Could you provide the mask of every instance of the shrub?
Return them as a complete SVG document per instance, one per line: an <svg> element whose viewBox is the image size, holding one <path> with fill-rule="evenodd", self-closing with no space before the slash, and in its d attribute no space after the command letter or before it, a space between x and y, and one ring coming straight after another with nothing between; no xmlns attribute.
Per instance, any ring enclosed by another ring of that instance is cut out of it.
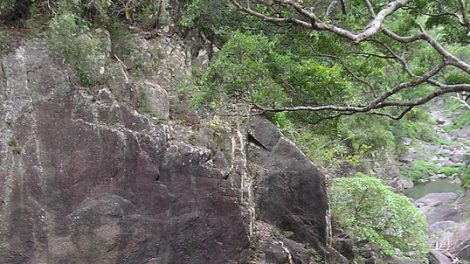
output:
<svg viewBox="0 0 470 264"><path fill-rule="evenodd" d="M406 136L410 138L419 139L426 142L435 143L439 143L439 137L434 129L435 122L429 114L422 108L415 108L403 119L396 123L395 125L400 137Z"/></svg>
<svg viewBox="0 0 470 264"><path fill-rule="evenodd" d="M0 45L2 45L8 38L5 33L0 30Z"/></svg>
<svg viewBox="0 0 470 264"><path fill-rule="evenodd" d="M378 246L381 253L385 255L393 255L396 248L405 253L415 252L420 257L424 258L429 249L427 242L427 228L424 216L419 211L406 197L394 193L378 179L362 175L356 175L356 177L335 179L332 184L331 194L332 212L346 232L359 241L366 240Z"/></svg>
<svg viewBox="0 0 470 264"><path fill-rule="evenodd" d="M96 74L97 61L102 55L100 40L92 35L89 25L85 20L71 10L66 10L62 13L57 15L49 22L49 30L47 38L50 49L55 52L62 54L67 62L72 66L82 82L85 84L93 84L98 81Z"/></svg>
<svg viewBox="0 0 470 264"><path fill-rule="evenodd" d="M464 188L470 188L470 172L467 171L467 174L464 175L460 177L461 181L461 186Z"/></svg>
<svg viewBox="0 0 470 264"><path fill-rule="evenodd" d="M452 124L450 124L443 129L447 132L450 132L461 129L465 127L470 125L470 111L465 111L459 115Z"/></svg>
<svg viewBox="0 0 470 264"><path fill-rule="evenodd" d="M437 174L440 173L441 168L437 163L433 161L419 160L415 160L413 163L413 167L411 168L404 168L402 169L402 173L404 176L413 180L417 180L429 177Z"/></svg>

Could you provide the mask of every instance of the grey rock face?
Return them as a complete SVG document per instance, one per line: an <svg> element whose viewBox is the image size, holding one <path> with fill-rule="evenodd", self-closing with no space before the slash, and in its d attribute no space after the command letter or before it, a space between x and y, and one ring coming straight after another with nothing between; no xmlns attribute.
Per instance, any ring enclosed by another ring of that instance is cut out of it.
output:
<svg viewBox="0 0 470 264"><path fill-rule="evenodd" d="M415 202L420 209L426 216L430 231L430 243L436 248L430 252L429 257L430 263L442 264L449 263L456 263L457 259L470 261L470 252L469 248L470 242L469 236L470 232L470 225L468 222L469 212L468 207L469 201L467 196L459 196L454 193L430 193Z"/></svg>
<svg viewBox="0 0 470 264"><path fill-rule="evenodd" d="M139 105L138 107L145 112L149 113L157 117L157 118L168 119L170 110L169 103L169 97L167 92L162 88L156 84L147 81L137 85L137 93L139 97L137 100Z"/></svg>
<svg viewBox="0 0 470 264"><path fill-rule="evenodd" d="M155 124L147 117L114 100L109 93L113 88L99 90L96 94L80 90L69 82L67 68L49 55L43 43L32 42L1 59L0 91L0 263L46 263L50 264L77 263L244 263L247 257L248 235L246 226L241 216L237 190L231 187L220 171L205 165L210 154L207 148L193 146L168 140L168 126Z"/></svg>
<svg viewBox="0 0 470 264"><path fill-rule="evenodd" d="M461 260L470 261L470 222L466 222L456 226L445 233L440 240L443 247L447 249Z"/></svg>
<svg viewBox="0 0 470 264"><path fill-rule="evenodd" d="M125 102L129 102L133 99L132 86L130 81L128 75L123 67L122 63L115 63L108 65L106 70L107 78L106 83L109 87L112 93L115 97L119 98L119 101Z"/></svg>
<svg viewBox="0 0 470 264"><path fill-rule="evenodd" d="M412 180L404 177L399 176L399 177L394 178L390 183L390 186L401 192L409 189L413 188L414 184Z"/></svg>
<svg viewBox="0 0 470 264"><path fill-rule="evenodd" d="M278 129L269 121L260 118L251 125L250 135L251 141L249 151L249 161L261 169L257 179L258 184L256 194L258 219L269 222L283 230L288 230L294 232L294 236L301 241L309 242L313 245L326 244L327 234L327 223L326 218L328 207L324 176L289 140L282 136Z"/></svg>
<svg viewBox="0 0 470 264"><path fill-rule="evenodd" d="M292 240L308 245L321 250L320 254L331 254L334 263L342 263L346 260L336 252L327 248L328 232L328 201L326 193L325 175L316 168L305 155L296 148L294 144L284 137L274 125L265 119L256 119L251 125L248 137L249 144L248 151L248 160L251 172L255 174L255 195L257 220L266 222L281 230L292 232ZM307 262L295 262L299 263L309 263Z"/></svg>
<svg viewBox="0 0 470 264"><path fill-rule="evenodd" d="M458 198L458 195L455 193L430 193L416 201L416 204L420 205L431 206L436 206L449 201L454 200Z"/></svg>
<svg viewBox="0 0 470 264"><path fill-rule="evenodd" d="M429 254L429 258L430 264L452 264L453 262L445 255L440 251L438 250L431 250Z"/></svg>

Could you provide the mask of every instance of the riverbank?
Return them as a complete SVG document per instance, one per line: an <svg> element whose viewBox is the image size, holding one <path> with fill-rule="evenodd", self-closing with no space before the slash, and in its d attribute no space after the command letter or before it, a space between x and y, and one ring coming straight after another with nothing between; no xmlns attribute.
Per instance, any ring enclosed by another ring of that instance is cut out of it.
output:
<svg viewBox="0 0 470 264"><path fill-rule="evenodd" d="M429 142L416 139L406 139L410 148L409 152L400 157L402 168L406 176L412 176L413 184L408 183L407 188L403 192L413 200L415 204L426 217L429 228L429 242L432 248L430 262L440 264L463 263L462 260L470 260L470 193L464 191L462 179L469 177L468 156L470 152L470 125L459 127L455 126L460 116L469 110L453 111L449 104L454 103L452 98L442 100L433 105L428 111L435 122L434 129L436 133L436 138Z"/></svg>

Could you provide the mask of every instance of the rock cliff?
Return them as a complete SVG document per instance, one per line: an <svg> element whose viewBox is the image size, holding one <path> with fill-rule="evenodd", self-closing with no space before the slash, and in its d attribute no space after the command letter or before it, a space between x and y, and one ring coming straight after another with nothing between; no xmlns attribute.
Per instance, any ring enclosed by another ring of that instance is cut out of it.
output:
<svg viewBox="0 0 470 264"><path fill-rule="evenodd" d="M174 88L178 79L189 72L191 55L179 41L166 37L152 40L151 46L159 57L150 78L130 81L122 65L112 61L109 54L103 54L106 60L103 81L92 87L81 87L73 73L61 58L49 52L45 43L39 40L25 42L1 57L0 88L0 263L90 263L147 263L313 263L321 257L337 259L340 263L346 260L329 247L329 216L325 177L306 157L271 124L263 119L247 120L237 125L230 123L217 132L181 103ZM280 236L266 230L289 233L293 235Z"/></svg>
<svg viewBox="0 0 470 264"><path fill-rule="evenodd" d="M240 212L237 190L226 181L220 171L204 165L209 159L209 150L169 140L169 125L157 124L151 119L116 101L106 87L91 91L74 85L65 66L49 55L43 42L32 42L22 46L2 59L0 125L1 146L0 150L1 214L0 263L239 263L247 255L248 237Z"/></svg>

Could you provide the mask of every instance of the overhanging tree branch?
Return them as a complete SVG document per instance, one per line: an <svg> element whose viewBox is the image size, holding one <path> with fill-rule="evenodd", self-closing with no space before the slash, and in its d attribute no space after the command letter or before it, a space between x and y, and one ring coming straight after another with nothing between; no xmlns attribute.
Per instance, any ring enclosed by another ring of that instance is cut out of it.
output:
<svg viewBox="0 0 470 264"><path fill-rule="evenodd" d="M405 80L387 90L380 96L374 96L373 100L363 105L297 105L286 107L272 108L256 105L255 108L264 112L323 111L331 112L332 114L321 119L330 119L345 115L350 115L356 113L363 113L384 116L394 119L400 119L416 106L424 104L439 96L450 93L470 92L470 84L465 83L457 84L447 84L441 80L439 76L443 69L449 66L454 66L461 74L469 76L470 72L470 64L449 51L445 44L440 42L425 30L423 26L416 24L417 34L406 36L402 36L384 26L385 19L392 15L398 10L408 5L413 0L397 0L391 1L376 13L370 0L364 0L366 10L372 17L368 24L358 32L339 26L337 21L330 23L323 21L317 10L303 6L301 2L296 0L275 0L269 1L292 12L292 16L283 16L278 13L274 14L268 10L257 8L255 3L268 1L264 0L251 1L247 0L229 0L233 5L243 12L272 23L281 24L289 24L317 31L327 31L355 44L366 41L372 44L375 50L371 52L368 50L357 52L355 47L350 53L359 56L369 56L384 60L397 61L402 67ZM410 54L396 52L396 47L408 47L412 44L418 46L416 42L424 42L440 56L440 61L424 74L417 74L409 64ZM429 85L435 87L436 91L413 100L398 101L390 100L393 96L405 90L416 88L423 85ZM460 6L459 10L440 13L458 18L456 24L470 29L470 24L465 5L465 0L457 0ZM328 57L340 63L352 79L361 84L373 88L370 82L361 78L346 66L338 56L330 54L319 54L314 52L312 55ZM340 2L333 0L327 7L325 15L327 18ZM383 110L391 108L400 114L393 115Z"/></svg>
<svg viewBox="0 0 470 264"><path fill-rule="evenodd" d="M379 32L386 17L392 14L397 10L411 1L412 0L396 0L391 2L374 17L362 31L356 33L338 26L324 22L315 14L309 11L301 5L298 1L292 0L276 0L274 1L282 6L288 7L305 18L309 19L309 21L299 19L279 17L275 17L261 13L252 9L249 5L250 1L249 0L245 6L241 4L236 0L230 0L230 2L240 10L251 15L258 17L266 21L277 23L292 23L304 27L319 30L329 31L342 36L350 40L355 43L358 43L374 35Z"/></svg>
<svg viewBox="0 0 470 264"><path fill-rule="evenodd" d="M341 106L333 105L311 106L298 106L275 108L268 108L254 104L255 108L264 112L286 112L309 111L317 112L318 111L334 111L339 113L321 118L318 121L337 118L342 116L355 114L358 113L364 113L374 115L384 116L396 120L403 118L410 110L417 106L425 104L434 99L445 94L463 92L470 92L470 85L466 84L462 84L458 85L446 85L444 89L439 90L426 96L421 97L417 100L404 102L398 101L383 101L374 105L373 103L366 106ZM405 109L398 115L393 115L386 113L376 111L391 107L401 107Z"/></svg>

